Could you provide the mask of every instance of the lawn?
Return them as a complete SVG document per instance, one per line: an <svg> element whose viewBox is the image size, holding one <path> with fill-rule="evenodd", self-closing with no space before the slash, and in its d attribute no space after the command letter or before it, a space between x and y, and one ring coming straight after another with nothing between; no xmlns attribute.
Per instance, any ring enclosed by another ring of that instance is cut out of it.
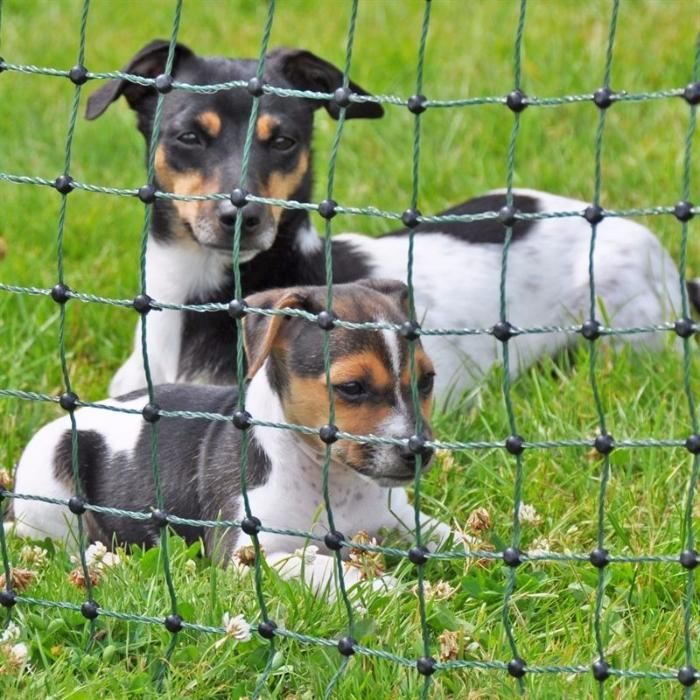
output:
<svg viewBox="0 0 700 700"><path fill-rule="evenodd" d="M0 691L3 697L93 698L155 695L157 670L172 636L162 626L100 616L95 634L77 611L20 603L11 612L30 664L19 670L0 660ZM686 663L683 633L688 572L675 561L613 563L604 570L600 635L612 668L673 674ZM612 451L605 502L605 546L614 556L677 556L686 544L685 511L693 459L683 447L626 447ZM673 205L680 198L690 109L681 98L616 103L607 114L602 161L601 202L611 210ZM428 37L423 91L431 100L505 95L513 88L513 48L520 5L515 0L434 0ZM546 560L521 564L508 613L519 654L533 667L588 667L597 657L593 622L599 571L587 562ZM504 183L512 114L500 104L426 110L422 118L419 207L426 215ZM596 545L602 461L589 447L528 448L523 455L523 501L534 508L522 522L522 548L559 554L588 554ZM513 657L501 616L508 574L500 560L429 561L427 619L431 655L443 659L505 663ZM521 81L526 94L542 97L589 94L602 85L611 1L533 0L527 5ZM692 432L681 356L670 345L655 355L601 348L594 367L609 430L617 440L684 439ZM137 199L77 190L68 196L64 246L65 279L73 290L126 300L138 294L138 259L144 207ZM472 533L480 548L500 552L512 542L515 460L503 448L442 452L424 483L423 509ZM696 0L622 1L610 83L615 90L639 93L684 87L691 79L698 25ZM62 173L73 85L65 78L0 71L0 173L51 179ZM343 205L401 212L411 203L413 118L405 107L387 104L384 120L347 123L340 148L333 197ZM514 184L591 200L594 183L594 144L599 112L591 101L526 109L517 143ZM539 363L511 384L516 427L531 442L594 438L599 426L589 375L590 353L584 345L571 354ZM60 196L53 188L9 182L0 176L0 284L49 289L57 280L56 242ZM375 95L413 95L424 3L417 0L366 0L360 4L351 76ZM269 643L254 633L250 642L187 629L179 635L160 693L167 698L250 697L270 656ZM49 297L0 291L0 388L57 395L64 390L58 351L59 308ZM104 398L109 379L130 351L136 313L121 307L72 301L66 307L67 362L74 390L83 399ZM81 1L0 0L0 54L8 63L68 69L77 61ZM224 612L259 621L257 598L249 572L223 571L173 537L169 547L180 615L188 621L220 628ZM77 122L70 174L80 182L130 189L144 184L143 146L126 103L118 103L99 120ZM92 71L118 70L149 40L170 35L174 2L93 1L88 15L86 65ZM367 596L356 612L355 638L364 646L412 659L423 655L414 566L392 558L385 564L401 583L393 594ZM186 0L179 39L203 54L257 57L267 5L253 0ZM278 3L270 45L302 46L342 66L351 5L343 0L288 0ZM157 550L123 555L119 564L105 570L94 595L105 610L162 618L171 610ZM335 648L278 639L263 697L321 698L342 660ZM289 630L331 640L348 634L345 609L264 570L264 590L270 616ZM457 406L436 411L433 426L442 441L500 442L510 433L499 370ZM355 654L337 683L335 698L416 697L424 685L417 671L374 656ZM36 573L23 596L81 604L86 594L70 582L71 554L44 542L45 556L10 538L11 562ZM61 411L55 405L0 395L0 467L10 472L32 432ZM430 698L503 698L519 695L519 685L501 668L441 669L430 681ZM599 685L588 672L527 673L522 682L533 698L591 697ZM681 697L683 690L676 680L614 675L604 685L611 697ZM314 201L322 200L335 124L322 110L316 118ZM643 217L678 261L682 228L672 215ZM391 220L345 215L333 219L333 230L379 234L392 229ZM689 223L688 276L700 276L700 230L697 218ZM695 134L690 200L700 201L700 138ZM698 667L699 609L693 599L688 631ZM480 529L470 517L479 508L491 522ZM697 392L698 364L692 353L690 385ZM81 110L95 83L82 89Z"/></svg>

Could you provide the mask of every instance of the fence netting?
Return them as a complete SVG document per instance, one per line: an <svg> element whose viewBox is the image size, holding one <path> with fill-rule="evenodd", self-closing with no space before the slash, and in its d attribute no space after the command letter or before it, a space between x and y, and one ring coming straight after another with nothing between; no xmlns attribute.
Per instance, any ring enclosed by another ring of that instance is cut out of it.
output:
<svg viewBox="0 0 700 700"><path fill-rule="evenodd" d="M700 428L690 378L694 331L686 289L685 268L690 220L700 209L691 203L691 165L697 106L700 102L700 41L693 50L690 84L649 93L614 92L610 84L615 45L619 0L612 1L604 71L597 88L590 93L542 98L527 95L522 79L522 43L525 30L527 2L522 0L514 38L512 91L505 95L433 100L423 95L423 73L430 26L432 0L425 0L413 96L349 96L349 102L371 101L413 113L412 185L406 211L384 211L374 207L353 207L334 202L334 179L348 101L341 102L326 175L325 199L320 204L247 196L248 201L311 212L327 211L323 231L328 309L333 301L331 242L333 213L401 221L409 228L409 252L406 271L412 321L416 322L413 294L413 226L421 222L466 222L498 218L507 230L501 256L500 313L492 328L417 328L420 335L492 335L501 342L503 396L509 432L499 440L454 442L432 440L428 446L447 451L504 449L513 459L511 538L502 551L470 550L460 546L417 557L424 540L418 515L422 503L421 455L417 455L414 486L415 540L408 548L397 548L344 540L343 546L410 559L416 567L418 612L422 634L420 657L410 658L355 640L355 610L344 587L341 551L335 550L338 579L347 625L334 639L312 635L313 630L291 630L276 623L268 609L261 550L253 527L255 589L258 607L255 629L269 644L266 667L258 680L254 696L263 692L272 670L277 647L286 640L338 649L340 662L325 691L328 696L336 689L353 654L401 665L422 677L422 697L429 696L433 675L476 669L511 675L523 690L529 674L593 674L602 697L606 679L614 676L681 683L688 695L699 676L693 665L692 610L695 593L694 570L698 563L693 508L700 466ZM241 485L245 509L241 521L191 521L165 512L158 459L159 423L151 421L152 466L155 489L154 512L145 513L92 506L82 498L78 475L78 440L74 410L83 406L141 414L140 410L94 404L75 395L67 361L66 322L73 301L134 309L135 300L101 297L68 287L64 267L64 228L72 191L79 190L144 200L144 216L139 255L141 295L148 295L145 261L153 198L177 200L226 200L231 193L187 196L146 189L123 189L81 182L71 177L71 157L80 97L85 84L117 78L158 89L158 81L117 71L97 73L86 68L87 22L91 1L84 0L79 30L79 49L71 70L13 63L10 55L0 59L1 80L11 82L13 72L73 82L74 93L66 135L63 171L56 179L0 171L0 181L57 189L61 196L56 232L56 284L51 289L0 284L2 293L52 297L60 313L57 355L65 389L60 396L0 386L0 397L58 404L70 415L75 496L68 501L3 490L0 496L6 505L12 499L36 499L64 506L78 516L79 558L85 581L86 600L81 604L30 597L13 589L10 557L5 534L0 529L0 549L6 584L0 595L9 623L15 609L32 606L80 611L94 633L106 618L165 627L172 635L164 659L170 659L182 630L222 636L227 630L182 616L166 536L161 537L162 574L169 600L169 611L161 618L101 607L92 582L85 553L88 545L83 520L87 512L107 512L137 519L157 518L164 536L170 523L222 529L256 521L246 486L248 432L243 430ZM513 115L505 165L506 209L482 214L426 216L419 209L422 114L427 110L464 108L484 104L504 105ZM676 217L680 231L682 318L664 325L619 328L607 327L597 315L594 258L597 227L603 218L637 215ZM610 433L598 386L596 360L601 337L645 332L678 334L683 344L684 390L688 409L687 437L630 439ZM588 319L581 325L518 328L509 323L506 298L509 251L515 221L583 216L590 224L589 272L590 300ZM642 102L668 99L685 100L689 110L678 204L621 210L604 209L601 202L601 169L607 109L618 101ZM590 386L596 409L598 437L532 441L520 435L518 416L511 399L509 339L527 333L582 334L590 352ZM621 448L685 448L690 452L683 532L676 554L621 555L606 549L606 499L610 476L610 453ZM592 101L598 108L590 205L585 211L562 211L532 214L519 212L514 206L513 185L520 124L526 109ZM683 603L684 664L676 670L617 667L610 663L602 630L606 571L620 563L677 565L687 571ZM521 508L523 504L524 452L561 448L594 449L600 456L596 547L592 552L526 552L521 545ZM519 641L513 618L513 598L518 589L518 567L529 562L571 562L598 570L593 616L594 654L582 648L582 662L572 665L529 665L528 650ZM507 569L502 602L502 623L510 649L510 658L438 660L426 615L425 583L432 561L462 561L466 559L501 561ZM141 314L142 350L150 411L160 417L233 422L235 416L158 409L149 364L146 313ZM246 80L199 86L173 80L167 88L195 93L249 89ZM158 142L164 93L160 88L147 161L147 186L154 182L155 149ZM359 0L352 0L346 42L343 87L348 88ZM227 304L178 305L147 297L149 309L187 310L205 314L229 309ZM257 77L262 82L276 2L269 0L258 60ZM249 118L240 178L244 190L260 97L256 95ZM246 411L242 319L238 317L237 377L240 389L238 411ZM338 99L337 95L279 88L264 83L263 94L315 100ZM236 217L233 253L234 301L242 298L239 264L242 216ZM333 446L325 445L323 488L329 528L335 530L328 482ZM165 75L170 77L180 25L182 0L176 0ZM319 427L268 423L251 416L249 423L315 434ZM316 324L317 316L301 311L276 311L248 308L246 313L291 314ZM421 416L411 344L412 396L417 416ZM330 371L329 329L323 338L327 377ZM339 433L337 437L364 442L378 441L375 437ZM287 531L313 542L323 539L311 532ZM329 380L330 424L335 422L332 387ZM336 325L356 328L339 318ZM258 531L271 531L263 520Z"/></svg>

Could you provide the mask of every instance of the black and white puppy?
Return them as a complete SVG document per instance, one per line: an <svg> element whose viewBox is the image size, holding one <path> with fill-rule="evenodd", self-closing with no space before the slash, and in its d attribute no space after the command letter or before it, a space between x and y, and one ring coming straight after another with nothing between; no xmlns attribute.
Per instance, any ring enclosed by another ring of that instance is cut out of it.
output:
<svg viewBox="0 0 700 700"><path fill-rule="evenodd" d="M241 276L244 295L269 288L325 283L323 246L306 212L249 201L239 212L229 200L183 202L157 198L153 205L153 221L146 259L148 295L159 301L182 304L228 302L233 298L232 233L236 216L242 215ZM583 216L587 203L532 190L516 190L513 206L521 213L578 212L574 217L516 221L508 262L507 311L509 323L520 328L579 325L590 314L588 260L591 226ZM421 224L416 228L414 278L418 319L424 328L489 329L499 320L501 254L505 228L496 219L465 223ZM155 163L157 189L178 194L207 194L231 191L238 187L244 141L253 97L244 87L205 95L175 90L166 95ZM678 318L682 306L678 268L653 234L642 225L620 218L605 218L598 226L594 263L601 318L618 327L654 325ZM314 110L322 105L336 119L340 109L335 100L320 101L267 94L262 95L251 155L248 186L252 195L309 202L311 195L311 142ZM150 371L157 382L201 381L221 384L235 381L235 325L225 312L204 313L169 311L150 312L147 319ZM342 283L365 277L405 279L408 255L408 232L404 230L375 239L359 235L337 235L332 243L334 281ZM467 389L499 359L499 343L492 334L425 336L424 344L440 368L436 394L443 399L450 389ZM331 94L342 84L341 71L305 50L277 49L268 56L264 81L277 87L313 90ZM253 79L257 61L196 56L187 46L176 46L173 78L193 85ZM93 120L122 94L137 115L139 129L149 142L156 99L155 89L116 79L91 95L86 115ZM521 334L510 341L513 373L573 343L573 333ZM110 396L132 391L145 385L139 325L133 353L111 381ZM168 43L158 40L141 49L124 70L153 78L164 71ZM443 213L460 215L499 211L505 203L504 192L494 192L465 202ZM378 104L350 102L346 117L381 117L383 109ZM626 342L655 348L665 342L657 332L620 336ZM351 82L352 92L366 96L364 89ZM691 299L699 299L697 284L691 284Z"/></svg>
<svg viewBox="0 0 700 700"><path fill-rule="evenodd" d="M258 420L320 427L328 422L329 401L323 355L323 332L316 323L307 319L249 314L244 321L244 333L251 378L246 391L246 409ZM415 433L417 417L411 399L407 341L395 332L337 328L330 335L330 375L338 429L354 434L406 438ZM167 514L196 520L241 519L245 516L240 485L241 433L231 422L162 417L158 423L160 475ZM317 433L311 434L255 425L250 430L247 481L251 510L266 528L290 528L325 536L329 525L323 507L322 471L325 448ZM376 537L382 529L398 530L409 536L415 515L402 486L415 477L416 457L406 446L339 440L333 447L328 486L336 528L348 537L361 530ZM76 410L80 487L88 504L149 513L156 505L151 465L151 427L141 415L90 407ZM15 492L64 499L74 496L71 455L71 424L67 415L43 427L32 439L21 456L15 475ZM370 280L336 287L333 308L338 317L346 321L400 324L406 320L406 287L401 282ZM232 417L237 405L237 387L178 384L157 386L155 398L161 409L212 412ZM75 531L76 518L67 507L32 500L14 499L15 532L21 536L70 539ZM161 532L153 519L138 520L88 510L85 517L88 538L108 543L155 545ZM250 306L277 309L302 309L315 314L325 307L326 291L322 286L266 291L247 298ZM172 524L172 529L190 541L202 536L208 553L225 562L236 548L251 542L239 529L206 528ZM296 574L300 567L289 556L305 542L302 538L264 531L258 536L270 563L281 563L285 575ZM415 357L423 435L430 439L429 417L434 373L432 363L417 341ZM332 559L322 540L318 543L321 553L307 569L305 577L316 586L326 585L332 572ZM142 393L104 401L104 406L141 410L148 398ZM421 514L425 534L443 542L449 535L448 526ZM348 583L358 580L358 570L348 570ZM431 456L426 452L421 465L426 468Z"/></svg>

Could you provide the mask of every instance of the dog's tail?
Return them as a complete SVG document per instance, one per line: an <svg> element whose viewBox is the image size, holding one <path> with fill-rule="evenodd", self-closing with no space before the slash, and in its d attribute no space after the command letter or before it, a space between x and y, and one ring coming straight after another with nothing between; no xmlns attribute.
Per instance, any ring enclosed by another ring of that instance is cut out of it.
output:
<svg viewBox="0 0 700 700"><path fill-rule="evenodd" d="M686 282L686 287L688 295L688 298L695 312L700 314L700 277Z"/></svg>

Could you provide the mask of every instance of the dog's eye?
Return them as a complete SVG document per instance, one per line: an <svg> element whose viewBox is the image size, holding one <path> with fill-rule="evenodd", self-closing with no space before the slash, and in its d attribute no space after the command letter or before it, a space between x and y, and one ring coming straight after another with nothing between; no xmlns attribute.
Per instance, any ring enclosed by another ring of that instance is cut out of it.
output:
<svg viewBox="0 0 700 700"><path fill-rule="evenodd" d="M188 146L201 145L202 141L198 134L192 131L188 131L182 133L177 136L177 140L181 143Z"/></svg>
<svg viewBox="0 0 700 700"><path fill-rule="evenodd" d="M435 374L434 372L426 372L419 380L417 386L420 393L427 395L431 393L433 389Z"/></svg>
<svg viewBox="0 0 700 700"><path fill-rule="evenodd" d="M333 386L335 387L333 388L344 398L355 400L362 397L367 393L365 387L360 381L353 381Z"/></svg>
<svg viewBox="0 0 700 700"><path fill-rule="evenodd" d="M281 151L287 151L291 149L296 144L295 140L289 137L283 136L277 136L269 142L270 147L276 150Z"/></svg>

